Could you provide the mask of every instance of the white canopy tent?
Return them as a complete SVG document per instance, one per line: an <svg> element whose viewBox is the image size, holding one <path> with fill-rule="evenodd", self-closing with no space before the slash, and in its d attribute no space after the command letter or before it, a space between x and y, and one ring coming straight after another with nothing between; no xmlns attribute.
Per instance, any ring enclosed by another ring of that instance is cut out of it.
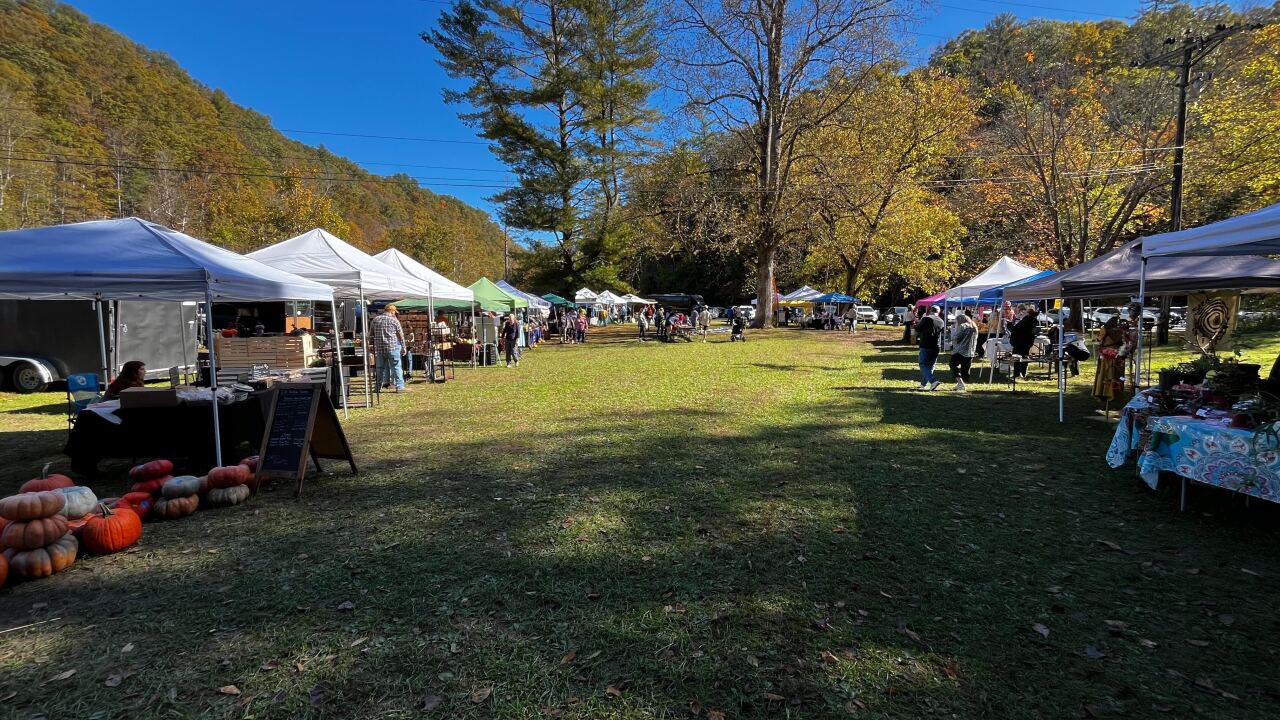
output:
<svg viewBox="0 0 1280 720"><path fill-rule="evenodd" d="M1019 262L1007 256L1003 256L989 267L967 282L946 290L945 303L959 301L965 298L976 298L982 291L1006 285L1039 274L1044 271Z"/></svg>
<svg viewBox="0 0 1280 720"><path fill-rule="evenodd" d="M426 283L376 259L323 229L316 228L302 234L248 254L248 257L329 286L335 296L358 300L363 318L368 300L429 299L432 288ZM368 351L368 321L361 322L363 343L362 364L365 380L365 405L370 406ZM341 338L336 343L339 365L341 369ZM335 311L335 324L339 314Z"/></svg>
<svg viewBox="0 0 1280 720"><path fill-rule="evenodd" d="M329 287L212 245L157 224L133 217L0 232L0 299L79 299L97 302L103 379L109 381L101 318L103 301L140 300L205 303L211 386L216 388L217 360L213 344L212 306L215 301L255 301L300 300L335 302ZM222 463L219 416L216 401L212 403L216 461Z"/></svg>
<svg viewBox="0 0 1280 720"><path fill-rule="evenodd" d="M472 290L451 280L397 249L392 248L372 256L377 260L419 280L426 283L434 300L452 300L461 302L474 303L474 294Z"/></svg>
<svg viewBox="0 0 1280 720"><path fill-rule="evenodd" d="M606 289L597 295L597 302L607 305L623 305L628 302L622 297Z"/></svg>
<svg viewBox="0 0 1280 720"><path fill-rule="evenodd" d="M580 289L575 293L574 302L580 305L590 305L598 302L598 295L586 287Z"/></svg>
<svg viewBox="0 0 1280 720"><path fill-rule="evenodd" d="M1256 211L1218 222L1194 228L1149 236L1142 239L1142 258L1170 255L1268 255L1280 253L1280 203Z"/></svg>
<svg viewBox="0 0 1280 720"><path fill-rule="evenodd" d="M624 301L630 304L652 305L657 303L654 301L645 299L629 293L621 296Z"/></svg>

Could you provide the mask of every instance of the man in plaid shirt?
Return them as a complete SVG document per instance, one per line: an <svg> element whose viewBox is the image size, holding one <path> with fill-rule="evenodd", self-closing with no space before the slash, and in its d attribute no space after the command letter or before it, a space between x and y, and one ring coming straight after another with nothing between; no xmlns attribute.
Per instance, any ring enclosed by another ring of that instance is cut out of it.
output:
<svg viewBox="0 0 1280 720"><path fill-rule="evenodd" d="M401 356L405 343L403 328L397 317L397 311L395 305L388 305L376 312L369 326L371 344L375 353L377 380L379 387L386 387L390 381L394 381L395 391L400 394L406 391L401 364Z"/></svg>

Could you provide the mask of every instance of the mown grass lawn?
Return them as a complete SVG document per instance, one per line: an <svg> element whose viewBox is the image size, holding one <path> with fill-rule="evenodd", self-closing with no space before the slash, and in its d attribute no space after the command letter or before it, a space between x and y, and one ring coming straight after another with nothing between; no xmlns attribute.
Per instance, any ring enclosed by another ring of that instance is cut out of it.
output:
<svg viewBox="0 0 1280 720"><path fill-rule="evenodd" d="M601 332L587 345L530 351L520 369L459 370L457 381L389 399L346 424L363 471L311 481L301 502L281 483L246 505L148 526L137 549L107 558L86 557L60 576L0 589L0 630L47 621L0 635L0 717L504 718L1171 717L1256 718L1280 715L1280 540L1275 509L1202 489L1192 493L1193 512L1178 513L1175 482L1155 492L1102 461L1112 425L1091 419L1090 363L1069 397L1067 425L1058 424L1052 382L1013 394L1000 384L965 394L912 392L915 354L886 330L857 335L783 330L752 334L748 343L641 344ZM59 396L0 396L0 487L11 488L57 454L65 434ZM122 489L121 478L94 486L101 496ZM1276 345L1254 343L1259 356L1275 357Z"/></svg>

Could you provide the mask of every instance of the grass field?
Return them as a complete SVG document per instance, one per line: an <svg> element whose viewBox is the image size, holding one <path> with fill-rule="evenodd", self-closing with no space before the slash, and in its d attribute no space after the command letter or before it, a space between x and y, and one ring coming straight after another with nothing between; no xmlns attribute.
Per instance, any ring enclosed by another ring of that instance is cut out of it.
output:
<svg viewBox="0 0 1280 720"><path fill-rule="evenodd" d="M1174 482L1156 492L1102 461L1112 425L1091 419L1090 363L1069 396L1067 425L1057 424L1052 382L1013 394L1000 384L966 394L913 392L915 354L886 330L857 335L781 330L751 335L748 343L640 344L615 333L597 333L589 345L535 349L518 369L459 370L457 381L386 398L377 409L354 412L347 426L362 474L320 477L299 502L282 484L237 509L204 511L179 522L149 524L136 549L106 558L88 557L51 579L0 589L0 717L441 718L872 718L1275 717L1280 714L1280 536L1275 509L1204 489L1192 492L1192 512L1179 513ZM59 396L0 396L0 487L11 488L57 456L66 431ZM1255 340L1248 351L1269 363L1280 346ZM124 488L121 474L94 487L101 496Z"/></svg>

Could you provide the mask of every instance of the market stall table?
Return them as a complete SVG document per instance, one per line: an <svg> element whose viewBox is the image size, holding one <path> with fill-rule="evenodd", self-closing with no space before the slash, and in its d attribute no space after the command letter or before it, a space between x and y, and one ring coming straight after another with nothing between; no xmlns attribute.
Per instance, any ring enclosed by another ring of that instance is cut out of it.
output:
<svg viewBox="0 0 1280 720"><path fill-rule="evenodd" d="M1185 483L1189 481L1220 488L1272 502L1280 502L1280 449L1274 441L1256 434L1254 430L1229 426L1229 416L1194 417L1187 415L1162 415L1151 391L1139 394L1125 406L1107 454L1108 464L1115 469L1121 467L1135 450L1139 451L1138 464L1139 474L1152 489L1158 488L1160 472L1172 472L1184 478L1182 505L1185 509Z"/></svg>
<svg viewBox="0 0 1280 720"><path fill-rule="evenodd" d="M194 467L209 467L215 464L214 449L209 442L213 420L209 402L182 402L170 407L120 408L118 401L95 405L93 410L80 412L63 451L71 460L72 469L87 476L96 476L98 463L106 458L126 459L157 458L184 459ZM265 418L272 390L252 392L246 400L220 405L222 453L224 457L235 457L235 450L243 441L257 449L265 428Z"/></svg>

